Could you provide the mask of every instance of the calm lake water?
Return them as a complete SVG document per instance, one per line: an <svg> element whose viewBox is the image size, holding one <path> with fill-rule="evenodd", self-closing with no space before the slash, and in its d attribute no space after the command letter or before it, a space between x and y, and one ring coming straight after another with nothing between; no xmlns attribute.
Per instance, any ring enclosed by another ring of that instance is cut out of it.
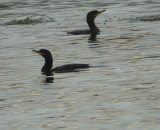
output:
<svg viewBox="0 0 160 130"><path fill-rule="evenodd" d="M83 0L77 1L69 0L65 2L61 0L13 0L0 0L0 7L0 77L0 129L5 130L9 129L16 130L18 129L35 130L47 129L70 130L160 130L160 35L160 1L158 0L99 0ZM40 56L32 52L32 49L40 49L42 48L49 49L52 53L54 60L54 66L62 65L68 63L89 63L92 67L83 71L71 73L55 74L53 83L46 83L45 77L41 75L40 69L44 63L44 59ZM107 10L97 17L95 21L101 32L97 37L95 41L89 40L89 35L66 35L67 31L89 28L85 21L87 12L95 9L100 10Z"/></svg>

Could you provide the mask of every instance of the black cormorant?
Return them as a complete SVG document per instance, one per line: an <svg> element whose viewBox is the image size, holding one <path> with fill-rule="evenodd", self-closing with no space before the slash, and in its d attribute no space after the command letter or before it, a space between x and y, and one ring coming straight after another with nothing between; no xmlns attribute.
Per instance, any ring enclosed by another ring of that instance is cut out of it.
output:
<svg viewBox="0 0 160 130"><path fill-rule="evenodd" d="M41 70L42 74L47 75L52 75L52 72L58 73L73 72L77 70L75 69L86 68L90 67L89 64L76 64L78 63L72 64L68 64L56 67L52 69L53 61L53 59L50 51L46 49L39 49L41 50L36 51L38 50L33 50L31 51L35 52L39 54L43 57L44 57L45 61L45 63L42 68Z"/></svg>
<svg viewBox="0 0 160 130"><path fill-rule="evenodd" d="M77 30L69 32L66 33L69 34L78 35L85 34L96 34L100 33L100 31L96 25L95 26L94 20L98 15L105 11L106 10L99 11L95 10L90 12L87 14L87 16L86 20L90 29L84 30Z"/></svg>

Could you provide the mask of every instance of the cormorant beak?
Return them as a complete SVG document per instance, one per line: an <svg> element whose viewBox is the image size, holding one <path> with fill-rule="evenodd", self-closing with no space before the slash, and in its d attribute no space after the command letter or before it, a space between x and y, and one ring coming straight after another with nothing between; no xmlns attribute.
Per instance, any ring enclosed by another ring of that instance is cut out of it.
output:
<svg viewBox="0 0 160 130"><path fill-rule="evenodd" d="M106 11L104 10L100 11L97 11L99 12L95 14L95 17L104 12Z"/></svg>
<svg viewBox="0 0 160 130"><path fill-rule="evenodd" d="M107 10L101 10L103 11L99 11L99 15L100 14L106 11Z"/></svg>
<svg viewBox="0 0 160 130"><path fill-rule="evenodd" d="M46 55L45 54L37 50L32 50L32 51L41 55L42 56Z"/></svg>

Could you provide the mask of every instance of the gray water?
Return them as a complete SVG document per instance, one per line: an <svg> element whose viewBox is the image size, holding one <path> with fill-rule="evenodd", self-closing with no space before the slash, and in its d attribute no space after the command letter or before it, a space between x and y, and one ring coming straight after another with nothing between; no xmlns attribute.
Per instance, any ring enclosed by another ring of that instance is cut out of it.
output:
<svg viewBox="0 0 160 130"><path fill-rule="evenodd" d="M101 0L76 1L70 0L66 1L58 0L0 0L0 7L0 77L0 129L5 130L10 129L15 130L19 129L32 130L50 129L67 130L160 130L160 38L159 40L160 32L160 0ZM52 53L54 60L54 66L70 63L88 63L94 67L78 72L59 74L54 74L54 79L53 83L46 83L44 75L42 76L40 70L44 62L42 57L32 52L32 49L40 49L42 48L49 49ZM95 21L101 32L97 37L95 41L90 41L88 35L66 35L67 31L78 29L88 28L85 20L87 12L95 9L100 10L106 9L106 12L98 16Z"/></svg>

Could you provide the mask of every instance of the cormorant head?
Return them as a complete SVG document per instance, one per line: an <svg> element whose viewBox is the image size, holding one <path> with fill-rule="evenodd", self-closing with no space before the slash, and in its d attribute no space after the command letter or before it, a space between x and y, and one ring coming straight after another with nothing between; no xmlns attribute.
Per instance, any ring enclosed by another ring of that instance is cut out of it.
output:
<svg viewBox="0 0 160 130"><path fill-rule="evenodd" d="M51 68L52 70L52 65L53 61L52 56L50 51L46 49L42 49L38 50L32 50L32 51L37 53L41 55L43 58L44 56L45 62L45 63L41 70L42 74L44 74L48 76L52 75L52 71Z"/></svg>
<svg viewBox="0 0 160 130"><path fill-rule="evenodd" d="M45 49L41 49L39 50L32 50L32 51L37 53L41 55L42 57L46 58L51 56L51 52L49 50Z"/></svg>
<svg viewBox="0 0 160 130"><path fill-rule="evenodd" d="M106 10L99 11L95 10L94 11L90 11L87 15L87 22L89 20L93 20L100 14Z"/></svg>

